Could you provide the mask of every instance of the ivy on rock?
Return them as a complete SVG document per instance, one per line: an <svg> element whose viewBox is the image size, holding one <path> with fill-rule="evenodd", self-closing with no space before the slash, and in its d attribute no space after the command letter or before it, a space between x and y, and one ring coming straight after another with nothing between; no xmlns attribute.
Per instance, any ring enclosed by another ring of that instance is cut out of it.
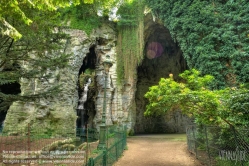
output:
<svg viewBox="0 0 249 166"><path fill-rule="evenodd" d="M229 86L237 86L240 82L249 82L249 14L248 1L244 0L232 1L225 0L210 1L206 0L202 1L196 0L146 0L146 2L156 16L158 16L169 30L174 40L178 42L182 50L189 67L198 69L204 74L210 74L214 76L216 80L211 84L212 88L217 89Z"/></svg>

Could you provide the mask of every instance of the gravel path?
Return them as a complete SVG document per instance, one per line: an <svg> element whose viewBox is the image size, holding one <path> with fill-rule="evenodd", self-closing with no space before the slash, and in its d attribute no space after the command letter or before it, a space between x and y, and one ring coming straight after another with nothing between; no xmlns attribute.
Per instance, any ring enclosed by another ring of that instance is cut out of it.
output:
<svg viewBox="0 0 249 166"><path fill-rule="evenodd" d="M129 137L127 140L128 150L125 150L122 157L113 165L115 166L204 166L195 159L194 155L190 154L187 149L186 139L186 135L180 134L164 134L162 135L142 135Z"/></svg>

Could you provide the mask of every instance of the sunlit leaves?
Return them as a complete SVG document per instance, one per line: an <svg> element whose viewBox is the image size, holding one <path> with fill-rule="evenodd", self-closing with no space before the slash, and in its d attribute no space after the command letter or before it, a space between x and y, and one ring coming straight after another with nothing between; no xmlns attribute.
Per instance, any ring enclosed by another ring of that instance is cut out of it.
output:
<svg viewBox="0 0 249 166"><path fill-rule="evenodd" d="M159 84L154 86L150 87L148 92L145 95L149 102L146 108L144 115L148 116L151 115L162 115L171 110L176 109L180 109L187 115L195 117L195 123L208 124L224 125L222 124L249 126L249 93L248 89L243 87L237 88L228 88L220 90L210 90L208 86L214 78L212 76L208 75L201 77L199 71L193 69L191 70L187 70L183 73L179 75L184 79L183 83L174 82L173 77L167 78L161 78Z"/></svg>
<svg viewBox="0 0 249 166"><path fill-rule="evenodd" d="M89 4L91 4L95 1L93 0L84 0L84 3Z"/></svg>
<svg viewBox="0 0 249 166"><path fill-rule="evenodd" d="M26 9L28 8L32 9L36 11L51 11L56 10L60 7L63 7L70 6L72 3L77 4L81 1L77 0L43 0L42 2L39 0L31 0L33 1L27 0L23 0L19 1L15 0L1 0L0 3L0 28L1 34L9 36L16 40L20 39L22 36L13 20L11 21L10 17L14 17L13 18L23 22L23 24L29 25L31 24L33 20L32 19L28 17L28 13L26 13Z"/></svg>

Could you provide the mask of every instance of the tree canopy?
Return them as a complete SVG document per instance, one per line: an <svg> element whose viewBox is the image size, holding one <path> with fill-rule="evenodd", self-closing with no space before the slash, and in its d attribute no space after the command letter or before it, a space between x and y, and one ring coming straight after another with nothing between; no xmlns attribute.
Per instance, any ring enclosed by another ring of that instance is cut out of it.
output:
<svg viewBox="0 0 249 166"><path fill-rule="evenodd" d="M0 28L2 34L5 35L9 36L16 40L22 38L22 34L18 31L20 31L12 18L16 18L14 19L19 20L24 24L28 25L32 24L33 20L29 15L26 9L28 8L33 10L31 11L54 11L61 7L64 7L69 6L73 3L75 4L79 4L80 0L42 0L44 1L38 0L31 0L33 1L27 0L1 0L0 5L0 21L1 25Z"/></svg>
<svg viewBox="0 0 249 166"><path fill-rule="evenodd" d="M31 86L35 88L38 79L40 83L46 83L52 78L58 81L59 77L54 74L52 74L56 69L65 67L67 64L69 55L67 55L63 52L56 53L65 45L65 41L70 37L63 33L60 27L61 25L60 14L58 8L69 6L73 4L76 5L81 1L76 0L70 1L66 0L38 1L39 0L30 1L4 0L0 2L0 30L1 28L0 37L0 106L0 111L6 111L13 101L22 101L26 102L31 100L33 101L37 98L48 96L55 96L59 90L59 85L57 84L51 87L38 90L34 93L29 91L21 92L19 83L22 79L22 83L29 81ZM7 90L11 87L16 90Z"/></svg>
<svg viewBox="0 0 249 166"><path fill-rule="evenodd" d="M58 91L58 87L57 85L50 89L43 90L39 93L35 94L31 92L22 93L22 95L14 93L9 94L6 90L6 87L8 90L8 85L18 84L22 78L22 81L29 80L34 83L35 79L40 79L46 81L52 76L51 72L57 68L65 65L69 56L61 53L56 56L52 53L62 47L61 43L62 39L67 39L67 35L63 34L58 27L58 33L54 33L54 28L58 21L55 11L34 11L30 8L25 8L26 15L34 22L29 26L25 24L20 19L13 17L8 16L8 20L12 20L15 24L15 26L23 36L21 39L17 40L8 35L0 35L0 81L0 110L6 110L10 104L14 101L18 100L23 101L32 100L43 95L49 95L56 94L55 91ZM20 93L20 89L16 91Z"/></svg>

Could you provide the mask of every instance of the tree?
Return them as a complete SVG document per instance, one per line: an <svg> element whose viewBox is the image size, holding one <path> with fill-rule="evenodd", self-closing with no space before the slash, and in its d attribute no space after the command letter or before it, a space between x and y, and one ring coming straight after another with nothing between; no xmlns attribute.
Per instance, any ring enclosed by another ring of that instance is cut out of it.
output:
<svg viewBox="0 0 249 166"><path fill-rule="evenodd" d="M19 18L18 13L14 13L3 19L7 22L11 22L22 36L19 40L11 35L2 33L0 36L0 86L0 111L6 111L13 101L30 101L43 96L51 96L55 94L59 91L59 84L49 89L45 89L35 94L31 92L21 93L20 89L18 89L14 92L5 91L11 86L16 85L20 82L20 79L25 80L39 79L45 82L52 76L52 72L56 69L65 66L68 60L68 55L61 53L56 55L53 53L62 47L62 39L67 40L68 36L63 33L60 29L60 26L58 18L58 14L56 10L50 11L34 10L31 4L21 3L14 7L20 7L26 18L32 20L32 24L28 25L23 23L23 19ZM8 4L3 7L1 3L1 11L12 4ZM8 1L8 3L14 3L13 1ZM54 32L56 28L57 33ZM5 16L4 13L1 17ZM5 25L1 25L2 28Z"/></svg>
<svg viewBox="0 0 249 166"><path fill-rule="evenodd" d="M69 6L73 3L75 4L79 4L80 0L45 0L41 2L40 0L31 0L33 1L27 0L19 0L21 1L15 0L2 0L0 3L0 13L1 13L0 17L0 21L1 25L0 27L2 35L6 35L16 40L21 38L22 34L19 32L18 27L10 18L13 18L27 25L28 25L32 24L33 20L31 17L29 17L26 9L28 8L33 10L34 11L54 11L61 7L64 7Z"/></svg>
<svg viewBox="0 0 249 166"><path fill-rule="evenodd" d="M249 114L248 110L249 106L249 98L247 97L249 93L248 89L243 87L239 88L228 88L220 90L210 90L208 86L214 78L210 75L200 76L200 72L194 69L191 70L187 70L179 76L183 79L180 83L174 81L172 75L168 78L161 78L159 85L154 86L150 87L149 91L144 95L149 101L144 114L147 116L154 115L160 115L164 114L169 111L176 109L181 109L186 115L193 116L198 124L207 124L226 125L239 126L249 127Z"/></svg>

